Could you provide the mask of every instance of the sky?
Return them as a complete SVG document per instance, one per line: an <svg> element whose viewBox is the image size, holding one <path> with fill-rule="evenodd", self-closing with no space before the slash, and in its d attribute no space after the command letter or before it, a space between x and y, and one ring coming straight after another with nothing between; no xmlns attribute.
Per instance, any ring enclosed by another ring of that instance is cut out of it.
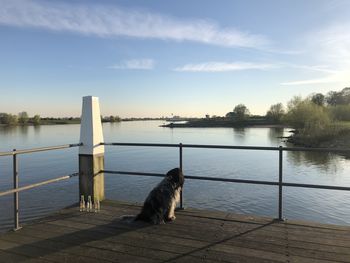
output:
<svg viewBox="0 0 350 263"><path fill-rule="evenodd" d="M280 102L285 105L292 97L297 95L305 97L314 92L326 93L332 90L339 90L350 86L350 0L295 0L291 1L269 0L222 0L218 1L198 0L179 0L175 1L113 0L86 1L80 0L59 1L27 0L0 0L0 111L15 114L26 110L30 116L38 114L44 117L61 117L80 116L83 96L91 95L99 97L102 116L117 115L124 117L156 117L176 115L188 117L202 117L206 114L222 116L233 109L236 104L244 103L252 114L265 114L270 106Z"/></svg>

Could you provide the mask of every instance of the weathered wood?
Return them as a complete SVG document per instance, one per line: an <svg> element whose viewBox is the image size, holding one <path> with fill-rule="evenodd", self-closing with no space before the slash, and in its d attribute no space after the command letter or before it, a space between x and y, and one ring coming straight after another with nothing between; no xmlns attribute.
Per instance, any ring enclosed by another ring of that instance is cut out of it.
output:
<svg viewBox="0 0 350 263"><path fill-rule="evenodd" d="M151 225L141 222L135 222L128 218L122 218L126 215L136 215L140 210L140 206L128 203L105 201L102 205L102 210L98 213L79 212L77 207L70 207L43 219L37 220L16 232L9 232L0 236L0 258L6 262L350 262L350 227L327 225L296 221L278 222L266 217L257 217L220 212L189 209L178 211L176 221L163 225Z"/></svg>

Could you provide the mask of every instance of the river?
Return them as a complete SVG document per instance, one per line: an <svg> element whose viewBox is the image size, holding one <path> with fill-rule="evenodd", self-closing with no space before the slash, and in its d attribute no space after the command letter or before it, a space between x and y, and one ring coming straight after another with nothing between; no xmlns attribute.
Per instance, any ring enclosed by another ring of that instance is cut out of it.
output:
<svg viewBox="0 0 350 263"><path fill-rule="evenodd" d="M286 145L278 138L289 134L289 129L273 128L178 128L174 129L158 127L164 122L158 121L131 121L133 122L109 123L103 124L105 142L181 143L256 146L273 146ZM278 186L269 186L187 180L184 189L184 207L190 207L228 211L238 213L277 217L278 211ZM183 172L188 175L278 181L278 152L264 151L201 149L191 149L185 148L183 154ZM309 220L334 224L350 225L350 192L327 190L283 187L283 216L290 219ZM284 182L291 182L345 186L350 187L350 160L343 156L334 154L302 152L285 152L283 163ZM178 148L128 147L106 146L105 161L105 169L116 170L164 173L178 165ZM44 126L0 127L0 151L9 151L15 148L23 149L79 142L79 125L42 125ZM22 223L51 213L78 201L78 177L26 191L20 193L20 222ZM21 186L72 173L78 171L78 148L19 155L19 180ZM142 202L150 190L161 179L148 177L107 174L105 178L106 198L134 202ZM0 231L11 229L13 222L13 196L0 197ZM0 157L0 192L12 188L12 157Z"/></svg>

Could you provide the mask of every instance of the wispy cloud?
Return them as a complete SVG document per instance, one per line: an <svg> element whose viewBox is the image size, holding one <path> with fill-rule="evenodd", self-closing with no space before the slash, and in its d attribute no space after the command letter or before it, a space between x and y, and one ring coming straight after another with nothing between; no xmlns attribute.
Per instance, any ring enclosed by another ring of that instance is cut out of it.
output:
<svg viewBox="0 0 350 263"><path fill-rule="evenodd" d="M303 69L315 71L319 71L320 76L309 79L296 80L283 82L281 85L307 85L329 83L338 83L342 85L349 85L350 81L350 23L343 23L341 24L334 24L316 32L309 33L306 38L305 45L311 58L319 64L316 66L298 66L294 65L293 67Z"/></svg>
<svg viewBox="0 0 350 263"><path fill-rule="evenodd" d="M281 83L281 85L311 85L316 84L335 83L339 83L343 85L348 85L350 81L350 69L348 70L340 70L326 75L325 77L315 78L303 80L289 81Z"/></svg>
<svg viewBox="0 0 350 263"><path fill-rule="evenodd" d="M125 69L144 70L149 70L153 69L155 64L154 60L150 59L133 59L131 60L126 60L114 65L109 67L109 68L114 69Z"/></svg>
<svg viewBox="0 0 350 263"><path fill-rule="evenodd" d="M175 68L174 70L176 71L185 72L224 72L231 71L252 70L264 70L278 67L276 65L268 64L257 63L243 62L234 62L230 63L224 62L205 62L207 63L193 64L187 64L183 66Z"/></svg>
<svg viewBox="0 0 350 263"><path fill-rule="evenodd" d="M71 4L60 3L48 1L46 2L35 0L2 0L0 11L0 24L12 26L41 28L56 31L65 31L88 35L93 35L99 37L114 37L123 36L141 38L182 41L191 41L213 45L228 47L237 47L260 48L264 47L269 44L269 40L264 36L241 31L235 28L223 28L213 21L194 19L190 19L186 20L148 12L144 12L114 7L109 7L93 4L80 5L75 3Z"/></svg>

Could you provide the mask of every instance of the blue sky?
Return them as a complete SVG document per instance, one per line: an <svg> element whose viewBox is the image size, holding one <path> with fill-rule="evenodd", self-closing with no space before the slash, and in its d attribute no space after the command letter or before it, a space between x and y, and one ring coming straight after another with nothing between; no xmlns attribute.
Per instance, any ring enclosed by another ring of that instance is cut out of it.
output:
<svg viewBox="0 0 350 263"><path fill-rule="evenodd" d="M196 0L160 1L81 1L0 0L0 112L17 113L24 110L30 115L39 114L43 116L80 116L81 96L92 95L100 97L102 115L118 115L122 117L159 117L174 114L184 116L224 115L239 103L245 104L253 114L264 114L271 104L280 102L284 104L295 95L306 96L314 92L326 93L331 90L339 90L350 85L350 0L318 0L268 1L254 0L236 1L232 0L210 1Z"/></svg>

